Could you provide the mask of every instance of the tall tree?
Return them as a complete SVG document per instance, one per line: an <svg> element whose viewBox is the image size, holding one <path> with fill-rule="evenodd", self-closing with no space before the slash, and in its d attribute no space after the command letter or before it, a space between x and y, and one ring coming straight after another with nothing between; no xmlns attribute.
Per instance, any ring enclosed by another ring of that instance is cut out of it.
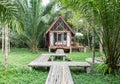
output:
<svg viewBox="0 0 120 84"><path fill-rule="evenodd" d="M5 46L5 51L3 52L5 52L4 56L5 54L5 59L4 63L5 67L5 70L7 70L8 64L8 58L9 44L8 40L9 36L8 34L9 30L8 29L8 24L9 26L13 17L14 19L14 14L18 11L15 9L17 9L15 5L12 0L0 0L0 20L1 26L2 24L5 29L5 44L4 42Z"/></svg>
<svg viewBox="0 0 120 84"><path fill-rule="evenodd" d="M19 9L20 7L19 12L19 16L17 16L24 26L24 32L22 34L26 39L26 41L25 41L29 48L34 52L38 52L38 48L39 42L40 41L44 31L45 31L45 27L44 16L49 13L50 13L51 10L54 3L55 2L52 2L45 6L44 7L41 3L42 0L16 0L18 1Z"/></svg>

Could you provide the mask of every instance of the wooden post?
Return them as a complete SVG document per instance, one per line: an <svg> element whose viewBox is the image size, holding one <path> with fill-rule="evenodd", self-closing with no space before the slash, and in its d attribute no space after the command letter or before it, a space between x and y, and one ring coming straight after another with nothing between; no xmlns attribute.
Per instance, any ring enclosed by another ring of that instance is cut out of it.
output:
<svg viewBox="0 0 120 84"><path fill-rule="evenodd" d="M70 54L72 51L72 47L70 47Z"/></svg>
<svg viewBox="0 0 120 84"><path fill-rule="evenodd" d="M54 56L51 56L51 61L54 61Z"/></svg>
<svg viewBox="0 0 120 84"><path fill-rule="evenodd" d="M50 45L49 47L49 52L51 52Z"/></svg>
<svg viewBox="0 0 120 84"><path fill-rule="evenodd" d="M65 61L65 56L63 56L63 61Z"/></svg>
<svg viewBox="0 0 120 84"><path fill-rule="evenodd" d="M50 47L51 47L51 43L50 40L51 42L50 35L50 31L48 35L49 35L49 52L51 52Z"/></svg>
<svg viewBox="0 0 120 84"><path fill-rule="evenodd" d="M62 32L62 48L64 45L64 32Z"/></svg>
<svg viewBox="0 0 120 84"><path fill-rule="evenodd" d="M32 71L32 67L29 67L29 70Z"/></svg>
<svg viewBox="0 0 120 84"><path fill-rule="evenodd" d="M84 48L84 52L85 54L87 50L85 46Z"/></svg>
<svg viewBox="0 0 120 84"><path fill-rule="evenodd" d="M58 46L58 31L57 33L57 48Z"/></svg>
<svg viewBox="0 0 120 84"><path fill-rule="evenodd" d="M84 70L87 72L85 73L90 73L91 70L90 67L84 67Z"/></svg>

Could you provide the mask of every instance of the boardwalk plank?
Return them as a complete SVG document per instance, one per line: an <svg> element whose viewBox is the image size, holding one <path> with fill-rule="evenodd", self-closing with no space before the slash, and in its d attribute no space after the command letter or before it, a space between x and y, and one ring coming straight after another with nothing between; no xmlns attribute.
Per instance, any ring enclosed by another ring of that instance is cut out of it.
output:
<svg viewBox="0 0 120 84"><path fill-rule="evenodd" d="M74 84L70 71L68 66L66 66L62 65L64 66L58 65L59 66L55 65L53 66L51 66L50 71L49 73L45 84Z"/></svg>
<svg viewBox="0 0 120 84"><path fill-rule="evenodd" d="M55 64L60 65L73 66L74 68L74 66L78 67L76 66L81 67L90 67L90 64L86 62L33 62L27 66L48 66L57 65Z"/></svg>
<svg viewBox="0 0 120 84"><path fill-rule="evenodd" d="M57 49L56 52L56 54L62 54L60 53L64 54L64 50L62 49Z"/></svg>
<svg viewBox="0 0 120 84"><path fill-rule="evenodd" d="M50 56L49 54L43 54L28 64L28 66L31 65L33 65L37 63L43 62L47 62L49 60Z"/></svg>

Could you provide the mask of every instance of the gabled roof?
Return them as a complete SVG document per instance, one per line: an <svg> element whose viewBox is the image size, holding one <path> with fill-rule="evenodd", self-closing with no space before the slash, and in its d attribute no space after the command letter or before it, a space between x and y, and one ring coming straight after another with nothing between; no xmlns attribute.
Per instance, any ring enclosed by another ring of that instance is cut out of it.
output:
<svg viewBox="0 0 120 84"><path fill-rule="evenodd" d="M51 25L48 30L47 30L45 34L47 34L53 27L59 20L60 18L62 20L67 27L72 33L74 36L74 33L72 29L64 19L62 16L59 16Z"/></svg>

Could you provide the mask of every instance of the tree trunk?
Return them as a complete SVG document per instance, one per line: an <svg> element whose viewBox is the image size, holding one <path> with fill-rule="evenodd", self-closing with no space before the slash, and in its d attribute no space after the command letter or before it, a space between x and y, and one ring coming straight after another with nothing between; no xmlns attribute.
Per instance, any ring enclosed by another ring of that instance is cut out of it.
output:
<svg viewBox="0 0 120 84"><path fill-rule="evenodd" d="M32 40L31 45L29 45L32 52L37 53L38 53L38 42L37 41L33 41Z"/></svg>
<svg viewBox="0 0 120 84"><path fill-rule="evenodd" d="M9 39L8 35L9 29L8 28L8 24L6 24L5 27L5 59L4 63L5 61L4 67L5 65L5 70L7 70L8 66L8 58L9 46L8 39L9 41L8 37Z"/></svg>
<svg viewBox="0 0 120 84"><path fill-rule="evenodd" d="M5 46L5 36L4 31L5 31L3 27L2 29L2 53L4 53L5 48L4 44Z"/></svg>
<svg viewBox="0 0 120 84"><path fill-rule="evenodd" d="M100 37L99 48L100 56L104 55L103 54L103 49L102 42L103 44L102 37L102 32L100 32Z"/></svg>
<svg viewBox="0 0 120 84"><path fill-rule="evenodd" d="M107 69L104 74L108 74L112 73L115 74L118 69L118 67L115 60L114 61L115 58L111 56L111 58L108 57L106 60L106 63L104 63L108 65ZM111 72L110 70L111 68Z"/></svg>
<svg viewBox="0 0 120 84"><path fill-rule="evenodd" d="M94 21L94 17L93 15L92 22L93 33L92 36L92 72L94 72L94 68L95 56L95 34Z"/></svg>
<svg viewBox="0 0 120 84"><path fill-rule="evenodd" d="M8 39L8 44L9 52L10 54L10 38L9 38ZM9 34L10 34L10 29L8 29L8 34ZM10 36L8 35L8 37Z"/></svg>
<svg viewBox="0 0 120 84"><path fill-rule="evenodd" d="M94 71L94 67L95 57L95 38L94 33L93 31L92 42L92 73Z"/></svg>
<svg viewBox="0 0 120 84"><path fill-rule="evenodd" d="M87 36L88 46L88 50L90 50L90 44L89 33L89 29L86 25L87 29L86 27Z"/></svg>

